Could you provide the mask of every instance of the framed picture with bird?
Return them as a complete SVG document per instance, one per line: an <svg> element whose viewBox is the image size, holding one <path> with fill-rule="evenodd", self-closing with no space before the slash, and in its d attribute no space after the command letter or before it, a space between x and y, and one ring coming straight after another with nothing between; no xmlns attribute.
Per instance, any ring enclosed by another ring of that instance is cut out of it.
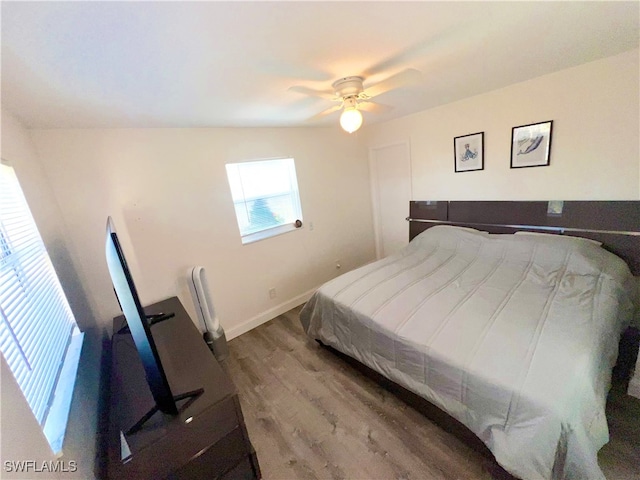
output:
<svg viewBox="0 0 640 480"><path fill-rule="evenodd" d="M550 157L552 134L552 127L553 121L547 121L512 128L511 156L511 168L519 168L543 166L548 166L550 163Z"/></svg>

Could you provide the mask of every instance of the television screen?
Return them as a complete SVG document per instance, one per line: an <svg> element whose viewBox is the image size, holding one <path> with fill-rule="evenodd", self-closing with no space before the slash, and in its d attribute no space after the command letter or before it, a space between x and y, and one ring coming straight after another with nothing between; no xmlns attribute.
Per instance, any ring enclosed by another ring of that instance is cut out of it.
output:
<svg viewBox="0 0 640 480"><path fill-rule="evenodd" d="M106 258L114 290L127 323L145 371L146 379L158 409L164 413L178 415L177 406L159 357L150 327L139 299L136 288L119 241L112 219L108 217L107 221L106 248Z"/></svg>

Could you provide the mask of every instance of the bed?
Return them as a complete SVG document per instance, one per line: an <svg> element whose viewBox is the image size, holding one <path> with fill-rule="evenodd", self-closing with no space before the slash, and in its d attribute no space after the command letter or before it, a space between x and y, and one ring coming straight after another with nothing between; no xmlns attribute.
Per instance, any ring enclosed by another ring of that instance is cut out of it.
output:
<svg viewBox="0 0 640 480"><path fill-rule="evenodd" d="M566 235L530 232L536 228L501 224L518 233L488 233L473 222L434 221L398 253L345 274L323 285L309 300L299 315L307 335L344 353L442 409L473 432L490 450L499 464L511 474L523 479L604 479L597 461L597 452L609 439L604 407L622 330L632 321L637 295L635 280L626 262L603 248L598 241Z"/></svg>

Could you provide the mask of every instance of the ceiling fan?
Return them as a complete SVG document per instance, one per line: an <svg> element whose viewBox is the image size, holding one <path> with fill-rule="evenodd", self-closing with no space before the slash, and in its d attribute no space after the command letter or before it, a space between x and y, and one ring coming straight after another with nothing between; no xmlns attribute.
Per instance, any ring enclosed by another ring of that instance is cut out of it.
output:
<svg viewBox="0 0 640 480"><path fill-rule="evenodd" d="M363 120L361 111L379 113L392 108L375 102L373 98L394 89L417 83L421 76L420 71L413 69L406 69L368 87L364 87L365 79L361 76L349 76L338 79L332 85L332 89L318 90L303 86L292 86L289 90L338 102L340 104L332 106L312 117L312 119L320 118L343 109L340 119L340 126L349 133L353 133L361 127Z"/></svg>

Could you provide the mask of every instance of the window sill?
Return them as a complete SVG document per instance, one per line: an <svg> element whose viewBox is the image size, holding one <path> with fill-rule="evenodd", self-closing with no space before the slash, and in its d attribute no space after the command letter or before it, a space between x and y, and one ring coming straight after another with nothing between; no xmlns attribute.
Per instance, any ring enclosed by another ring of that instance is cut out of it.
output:
<svg viewBox="0 0 640 480"><path fill-rule="evenodd" d="M62 448L76 379L78 366L84 338L84 334L76 328L68 348L49 412L47 416L43 430L46 437L54 454L58 455L62 455Z"/></svg>
<svg viewBox="0 0 640 480"><path fill-rule="evenodd" d="M269 238L287 233L292 231L299 230L293 223L289 223L250 234L241 237L242 244L244 245L257 242Z"/></svg>

